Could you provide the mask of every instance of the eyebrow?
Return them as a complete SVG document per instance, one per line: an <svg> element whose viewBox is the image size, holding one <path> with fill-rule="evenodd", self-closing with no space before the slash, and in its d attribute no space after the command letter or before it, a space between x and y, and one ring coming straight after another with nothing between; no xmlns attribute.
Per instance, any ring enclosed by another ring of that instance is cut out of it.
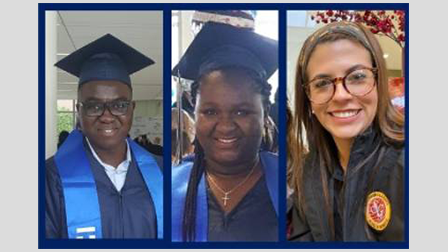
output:
<svg viewBox="0 0 448 252"><path fill-rule="evenodd" d="M362 64L358 64L356 65L355 65L349 68L345 73L346 75L358 69L365 68L373 68L370 66L366 66Z"/></svg>
<svg viewBox="0 0 448 252"><path fill-rule="evenodd" d="M104 102L104 99L93 97L89 97L83 101L87 102ZM116 98L108 101L108 102L119 101L129 101L131 100L126 97L118 97Z"/></svg>
<svg viewBox="0 0 448 252"><path fill-rule="evenodd" d="M235 104L230 104L232 108L233 107L250 107L252 106L251 103L244 101L243 102ZM218 104L214 102L206 102L201 105L202 106L218 106Z"/></svg>

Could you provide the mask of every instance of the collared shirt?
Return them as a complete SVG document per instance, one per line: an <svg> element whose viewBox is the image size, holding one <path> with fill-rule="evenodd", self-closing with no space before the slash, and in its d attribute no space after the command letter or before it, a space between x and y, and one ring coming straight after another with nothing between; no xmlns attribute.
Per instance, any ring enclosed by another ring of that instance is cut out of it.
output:
<svg viewBox="0 0 448 252"><path fill-rule="evenodd" d="M104 168L106 173L111 181L114 185L116 189L120 192L124 184L126 177L127 172L131 161L131 156L130 149L128 141L126 141L127 146L127 150L126 159L122 162L115 168L114 166L104 163L99 157L91 145L87 137L86 139L89 147L94 157Z"/></svg>

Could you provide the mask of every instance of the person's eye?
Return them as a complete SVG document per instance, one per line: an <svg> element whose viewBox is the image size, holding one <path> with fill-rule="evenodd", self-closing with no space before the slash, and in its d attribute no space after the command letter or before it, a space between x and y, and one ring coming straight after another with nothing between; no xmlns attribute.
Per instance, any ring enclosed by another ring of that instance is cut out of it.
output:
<svg viewBox="0 0 448 252"><path fill-rule="evenodd" d="M326 88L332 85L332 82L330 80L324 79L317 79L319 80L315 80L312 84L313 88L319 89L324 88Z"/></svg>
<svg viewBox="0 0 448 252"><path fill-rule="evenodd" d="M122 109L127 107L129 105L125 102L116 102L112 104L112 106L113 108Z"/></svg>
<svg viewBox="0 0 448 252"><path fill-rule="evenodd" d="M243 116L247 116L250 112L247 110L238 110L234 112L236 113L235 114L238 116L242 116L241 117Z"/></svg>
<svg viewBox="0 0 448 252"><path fill-rule="evenodd" d="M202 111L202 115L203 114L207 116L212 116L217 115L217 111L214 109L205 109Z"/></svg>
<svg viewBox="0 0 448 252"><path fill-rule="evenodd" d="M89 103L87 104L86 105L86 109L90 110L94 110L97 111L102 110L102 104L100 103Z"/></svg>
<svg viewBox="0 0 448 252"><path fill-rule="evenodd" d="M362 71L357 71L352 73L347 77L348 82L349 81L356 82L360 82L365 80L367 77L366 73L365 73Z"/></svg>

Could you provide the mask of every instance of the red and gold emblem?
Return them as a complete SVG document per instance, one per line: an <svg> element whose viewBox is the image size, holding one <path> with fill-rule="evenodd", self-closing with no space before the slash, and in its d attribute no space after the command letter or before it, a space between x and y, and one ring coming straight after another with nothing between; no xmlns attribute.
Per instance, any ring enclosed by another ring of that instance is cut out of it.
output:
<svg viewBox="0 0 448 252"><path fill-rule="evenodd" d="M376 191L369 194L367 198L366 208L365 212L365 216L366 220L370 227L378 231L384 230L387 226L390 220L391 216L391 208L389 200L383 192Z"/></svg>

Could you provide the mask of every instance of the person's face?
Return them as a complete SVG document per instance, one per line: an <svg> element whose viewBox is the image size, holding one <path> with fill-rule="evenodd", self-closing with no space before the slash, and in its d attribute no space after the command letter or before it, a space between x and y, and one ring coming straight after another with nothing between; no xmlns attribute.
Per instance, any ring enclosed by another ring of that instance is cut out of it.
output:
<svg viewBox="0 0 448 252"><path fill-rule="evenodd" d="M111 151L123 146L125 143L125 139L132 125L133 112L135 105L133 101L128 108L126 113L122 115L113 115L107 107L104 109L104 113L99 116L88 116L86 113L87 108L83 106L77 105L78 113L82 132L87 137L94 148L107 151ZM78 96L79 102L92 104L97 103L120 101L131 101L132 97L131 89L126 85L117 81L92 81L84 84L79 91Z"/></svg>
<svg viewBox="0 0 448 252"><path fill-rule="evenodd" d="M264 112L261 94L254 91L252 84L240 82L238 83L228 83L219 72L213 72L206 77L200 84L195 110L196 120L195 124L197 137L204 150L205 158L220 165L229 166L246 162L252 162L256 156L260 147L262 138L262 131L264 123Z"/></svg>
<svg viewBox="0 0 448 252"><path fill-rule="evenodd" d="M377 110L378 98L376 85L372 91L364 96L360 97L353 96L345 90L340 80L336 86L335 94L330 101L319 105L311 102L311 106L314 114L323 127L332 135L336 142L338 139L351 140L369 127L374 119ZM313 52L309 61L307 71L309 81L318 76L333 78L346 76L348 73L357 68L364 67L372 68L372 60L368 50L359 44L349 40L344 39L318 45Z"/></svg>

